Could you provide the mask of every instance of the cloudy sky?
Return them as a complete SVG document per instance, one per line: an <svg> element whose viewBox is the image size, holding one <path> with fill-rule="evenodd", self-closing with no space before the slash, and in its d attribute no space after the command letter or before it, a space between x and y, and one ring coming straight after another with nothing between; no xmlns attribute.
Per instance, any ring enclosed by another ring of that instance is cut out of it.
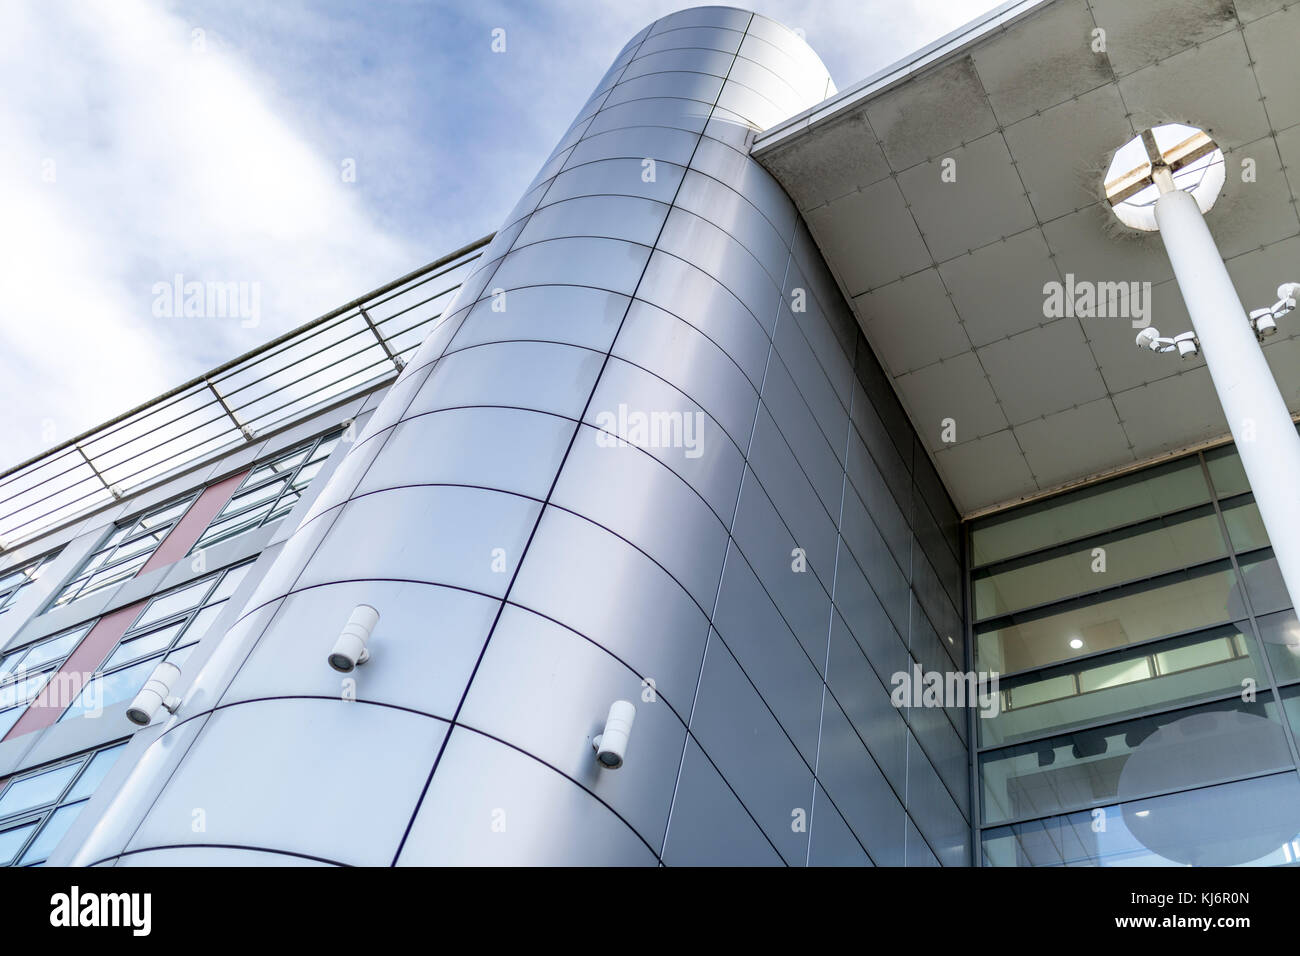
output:
<svg viewBox="0 0 1300 956"><path fill-rule="evenodd" d="M497 228L622 44L648 21L691 3L497 0L311 0L17 0L7 4L0 37L0 207L6 227L0 233L0 413L8 428L0 468L83 431L303 322ZM752 5L758 11L804 31L842 89L995 6L987 0L775 0ZM259 321L157 316L155 285L184 280L259 284ZM492 52L492 31L506 30L506 52Z"/></svg>

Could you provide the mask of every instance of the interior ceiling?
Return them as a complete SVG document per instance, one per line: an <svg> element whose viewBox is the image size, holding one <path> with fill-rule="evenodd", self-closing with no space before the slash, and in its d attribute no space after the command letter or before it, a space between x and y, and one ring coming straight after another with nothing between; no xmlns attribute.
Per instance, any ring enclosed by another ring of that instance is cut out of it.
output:
<svg viewBox="0 0 1300 956"><path fill-rule="evenodd" d="M1151 282L1151 324L1170 336L1192 327L1158 235L1123 227L1102 199L1102 180L1114 151L1146 128L1174 121L1206 130L1225 152L1227 181L1207 219L1247 310L1273 305L1279 283L1300 280L1300 3L1284 9L1283 0L1032 0L1003 8L906 62L759 136L753 152L793 196L960 510L968 516L1229 435L1203 360L1140 351L1128 318L1045 318L1044 283L1074 280ZM1293 413L1300 411L1300 320L1285 317L1264 351ZM955 159L956 182L941 181L943 159ZM955 419L956 442L944 443L940 422ZM1242 160L1254 160L1255 182L1243 182ZM1091 48L1097 28L1105 30L1105 52Z"/></svg>

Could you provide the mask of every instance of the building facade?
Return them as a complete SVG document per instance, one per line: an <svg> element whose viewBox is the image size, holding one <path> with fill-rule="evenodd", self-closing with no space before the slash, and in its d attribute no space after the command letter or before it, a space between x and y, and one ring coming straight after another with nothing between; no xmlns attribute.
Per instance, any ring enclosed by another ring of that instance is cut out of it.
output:
<svg viewBox="0 0 1300 956"><path fill-rule="evenodd" d="M1021 506L974 510L953 500L966 476L937 469L932 420L910 404L813 214L782 150L762 158L763 133L844 103L815 53L787 27L742 10L708 6L655 21L626 45L498 232L0 477L0 863L15 865L1034 865L1292 862L1296 804L1300 629L1233 450L1220 439ZM326 659L358 607L378 612L362 665L340 674ZM602 767L592 746L616 700L636 708L622 767ZM127 719L128 705L164 660L181 671L143 728ZM921 694L926 675L969 677L998 674L977 701ZM990 38L987 22L938 48L950 58ZM1067 4L1017 4L1017 23L1040 24Z"/></svg>

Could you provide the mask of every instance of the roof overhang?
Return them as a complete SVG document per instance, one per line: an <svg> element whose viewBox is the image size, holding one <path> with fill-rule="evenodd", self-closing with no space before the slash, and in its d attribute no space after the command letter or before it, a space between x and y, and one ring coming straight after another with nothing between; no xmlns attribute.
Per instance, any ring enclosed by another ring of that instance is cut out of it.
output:
<svg viewBox="0 0 1300 956"><path fill-rule="evenodd" d="M1168 336L1192 327L1158 234L1123 227L1106 203L1102 182L1115 150L1147 128L1172 122L1205 129L1225 153L1226 183L1207 219L1247 310L1273 304L1279 283L1300 280L1300 5L1275 0L1026 0L1008 4L907 59L757 137L752 153L792 195L960 510L969 517L1228 438L1228 429L1202 358L1183 361L1137 348L1132 317L1052 317L1045 309L1047 283L1149 283L1150 322ZM1264 351L1293 413L1300 412L1300 322L1285 320ZM955 421L955 441L944 441L943 420Z"/></svg>

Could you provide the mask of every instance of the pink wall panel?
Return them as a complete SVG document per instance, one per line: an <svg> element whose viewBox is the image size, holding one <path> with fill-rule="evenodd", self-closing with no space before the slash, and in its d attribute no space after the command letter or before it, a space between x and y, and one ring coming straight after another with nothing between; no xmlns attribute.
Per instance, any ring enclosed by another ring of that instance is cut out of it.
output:
<svg viewBox="0 0 1300 956"><path fill-rule="evenodd" d="M3 739L7 740L52 725L75 698L77 694L105 659L148 601L144 600L104 615L91 629Z"/></svg>
<svg viewBox="0 0 1300 956"><path fill-rule="evenodd" d="M196 542L213 518L230 499L249 471L245 470L206 488L171 530L138 573L143 574L176 561L185 555Z"/></svg>

